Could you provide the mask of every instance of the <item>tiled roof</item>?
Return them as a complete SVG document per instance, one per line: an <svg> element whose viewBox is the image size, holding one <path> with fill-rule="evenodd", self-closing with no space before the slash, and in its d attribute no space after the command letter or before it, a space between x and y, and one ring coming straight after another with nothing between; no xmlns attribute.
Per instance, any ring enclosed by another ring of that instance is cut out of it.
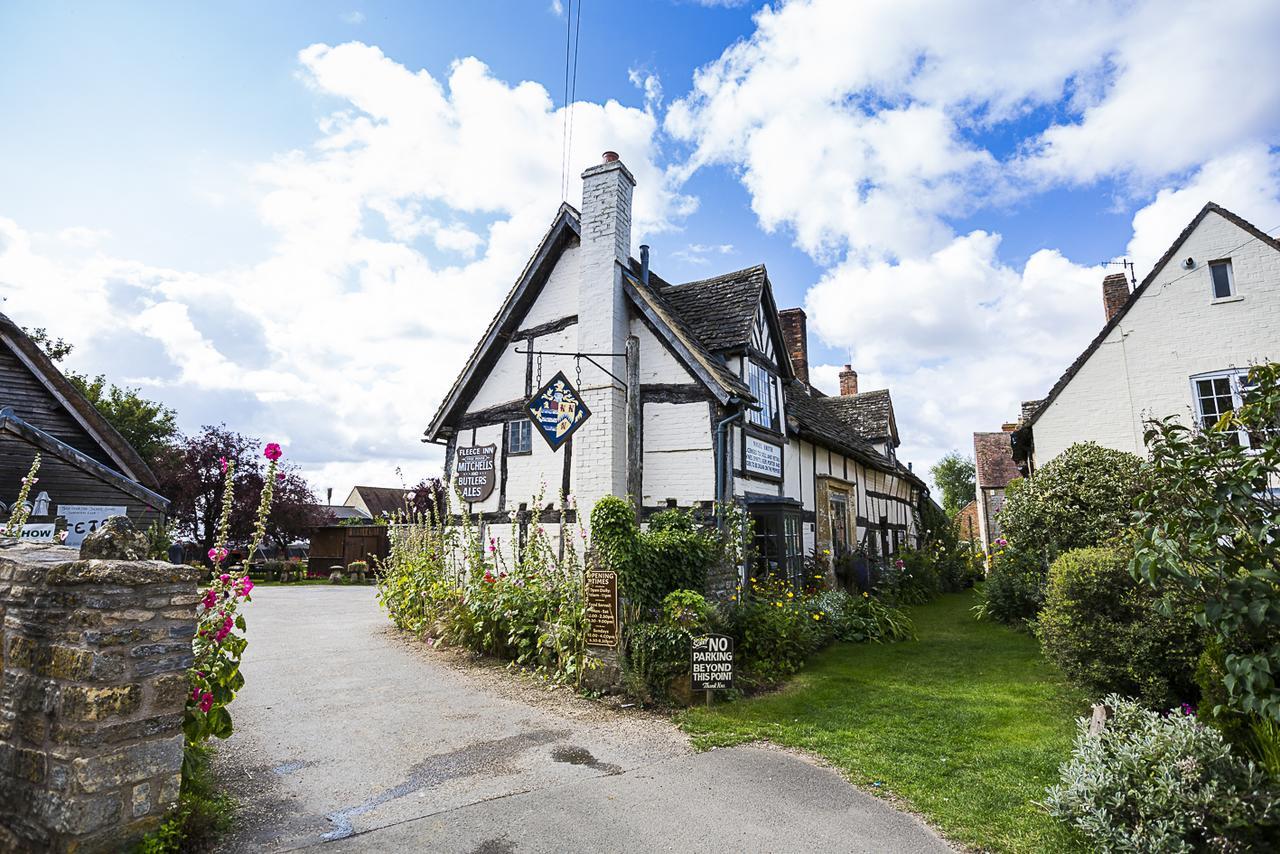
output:
<svg viewBox="0 0 1280 854"><path fill-rule="evenodd" d="M857 432L860 437L873 441L881 441L887 439L898 439L889 389L877 389L856 394L818 398L835 416Z"/></svg>
<svg viewBox="0 0 1280 854"><path fill-rule="evenodd" d="M365 504L371 516L375 518L385 515L394 516L397 512L405 509L406 505L405 495L407 490L399 488L356 486L353 491L358 494Z"/></svg>
<svg viewBox="0 0 1280 854"><path fill-rule="evenodd" d="M1022 476L1013 456L1009 432L974 433L975 465L977 484L980 488L1004 489L1009 482Z"/></svg>
<svg viewBox="0 0 1280 854"><path fill-rule="evenodd" d="M764 265L757 265L707 279L661 288L660 293L710 351L726 350L746 346L750 340L752 325L765 286L766 272Z"/></svg>
<svg viewBox="0 0 1280 854"><path fill-rule="evenodd" d="M811 396L806 386L800 382L787 383L785 394L785 405L788 418L797 421L799 434L883 471L897 472L897 466L860 437L846 424L834 415L824 403L828 398Z"/></svg>

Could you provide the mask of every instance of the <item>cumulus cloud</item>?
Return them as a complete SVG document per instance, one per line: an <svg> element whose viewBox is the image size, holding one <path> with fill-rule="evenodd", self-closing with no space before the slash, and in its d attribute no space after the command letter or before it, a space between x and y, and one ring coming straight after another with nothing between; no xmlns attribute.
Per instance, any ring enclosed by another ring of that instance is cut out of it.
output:
<svg viewBox="0 0 1280 854"><path fill-rule="evenodd" d="M103 256L43 251L37 236L10 220L0 219L0 284L7 312L25 326L43 326L78 345L70 366L142 383L144 391L177 407L188 430L223 418L236 429L284 442L318 488L334 485L339 500L354 482L394 483L396 465L412 480L437 468L442 453L418 441L436 406L557 210L563 115L541 84L498 80L479 59L460 59L442 79L405 66L373 47L356 42L335 46L316 44L299 52L300 80L334 105L311 146L281 154L256 168L252 178L259 216L274 238L269 256L249 267L198 274ZM612 101L574 104L572 203L578 203L576 172L597 161L602 150L618 150L639 180L634 211L635 237L670 228L695 206L659 165L654 114ZM62 239L85 245L91 234L69 230ZM129 336L136 346L118 348Z"/></svg>
<svg viewBox="0 0 1280 854"><path fill-rule="evenodd" d="M1260 2L1182 7L1175 13L1159 2L1089 2L1035 6L999 0L975 4L798 0L760 9L753 31L696 72L691 91L670 103L663 129L687 146L680 176L721 164L738 173L762 228L785 231L826 270L805 298L812 332L829 346L847 352L864 388L892 385L906 452L927 464L952 447L967 448L973 430L992 429L1017 414L1021 400L1040 397L1101 327L1100 267L1079 264L1054 250L1037 251L1020 269L999 259L1000 235L978 230L959 234L952 223L1017 202L1031 209L1037 194L1058 187L1100 186L1121 207L1136 209L1129 251L1143 273L1206 201L1215 200L1266 228L1280 223L1275 146L1280 140L1279 18L1274 5ZM816 365L816 382L834 393L840 365Z"/></svg>

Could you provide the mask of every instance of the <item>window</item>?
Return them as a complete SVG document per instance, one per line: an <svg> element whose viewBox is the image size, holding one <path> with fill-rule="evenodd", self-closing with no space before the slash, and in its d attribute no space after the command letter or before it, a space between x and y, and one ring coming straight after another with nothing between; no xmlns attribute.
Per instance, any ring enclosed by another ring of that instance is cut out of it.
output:
<svg viewBox="0 0 1280 854"><path fill-rule="evenodd" d="M1214 425L1224 415L1232 411L1242 403L1241 388L1246 376L1246 371L1230 370L1192 377L1193 396L1195 402L1197 419L1202 429L1206 429ZM1237 441L1246 447L1250 444L1248 436L1243 431L1238 434Z"/></svg>
<svg viewBox="0 0 1280 854"><path fill-rule="evenodd" d="M764 367L752 361L748 361L747 366L748 385L752 394L758 400L760 411L748 410L747 417L748 421L758 426L776 430L778 414L776 387L773 375Z"/></svg>
<svg viewBox="0 0 1280 854"><path fill-rule="evenodd" d="M754 525L754 546L755 562L754 577L761 578L770 577L788 581L797 587L801 584L803 571L803 547L801 521L798 509L791 506L762 505L752 508L751 515Z"/></svg>
<svg viewBox="0 0 1280 854"><path fill-rule="evenodd" d="M1210 262L1209 266L1211 275L1213 295L1214 299L1223 299L1233 296L1235 292L1232 266L1230 260Z"/></svg>
<svg viewBox="0 0 1280 854"><path fill-rule="evenodd" d="M507 455L516 455L531 454L532 423L526 418L509 422L507 437Z"/></svg>

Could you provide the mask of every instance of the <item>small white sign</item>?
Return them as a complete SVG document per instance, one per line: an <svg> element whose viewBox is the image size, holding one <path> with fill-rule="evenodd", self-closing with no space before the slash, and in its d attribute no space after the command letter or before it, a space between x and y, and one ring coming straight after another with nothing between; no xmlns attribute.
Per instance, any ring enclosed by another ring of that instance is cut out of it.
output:
<svg viewBox="0 0 1280 854"><path fill-rule="evenodd" d="M747 472L762 474L770 477L781 478L783 473L782 468L782 447L748 435L745 439L745 463L744 467Z"/></svg>
<svg viewBox="0 0 1280 854"><path fill-rule="evenodd" d="M73 547L79 547L86 536L94 531L107 519L113 516L127 516L127 508L122 506L70 505L58 505L58 514L67 520L67 536L64 544Z"/></svg>
<svg viewBox="0 0 1280 854"><path fill-rule="evenodd" d="M54 541L55 523L29 523L24 525L20 535L20 539L28 541L41 542L49 543Z"/></svg>

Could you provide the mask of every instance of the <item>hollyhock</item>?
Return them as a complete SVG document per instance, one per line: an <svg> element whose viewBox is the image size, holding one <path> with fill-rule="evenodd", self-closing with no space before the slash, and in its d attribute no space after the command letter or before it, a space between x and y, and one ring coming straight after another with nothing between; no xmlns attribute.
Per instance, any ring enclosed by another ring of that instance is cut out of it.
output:
<svg viewBox="0 0 1280 854"><path fill-rule="evenodd" d="M228 459L224 456L219 458L219 463L221 472L225 474L228 468Z"/></svg>
<svg viewBox="0 0 1280 854"><path fill-rule="evenodd" d="M267 444L264 450L264 456L271 461L277 461L282 455L280 444L272 442Z"/></svg>
<svg viewBox="0 0 1280 854"><path fill-rule="evenodd" d="M199 705L201 712L208 713L212 707L213 703L213 695L208 692L204 692L201 697Z"/></svg>

